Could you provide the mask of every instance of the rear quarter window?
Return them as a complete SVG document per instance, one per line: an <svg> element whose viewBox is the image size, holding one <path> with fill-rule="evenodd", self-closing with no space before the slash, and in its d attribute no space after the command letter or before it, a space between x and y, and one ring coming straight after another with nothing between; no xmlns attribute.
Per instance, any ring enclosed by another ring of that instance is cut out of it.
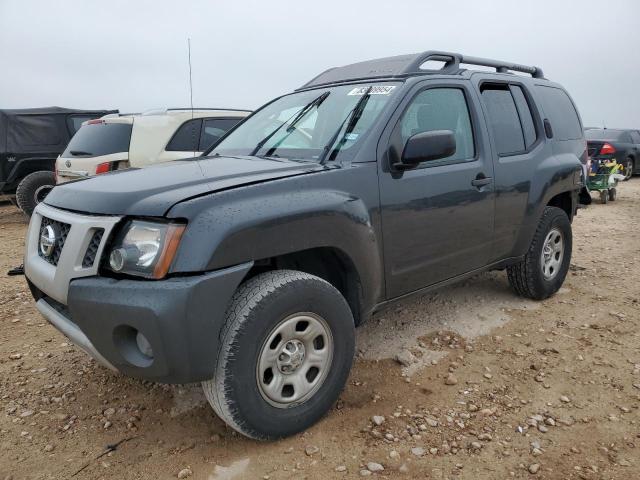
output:
<svg viewBox="0 0 640 480"><path fill-rule="evenodd" d="M100 156L129 151L132 128L132 124L122 123L97 123L82 126L72 138L62 156L67 157L79 156L88 157Z"/></svg>
<svg viewBox="0 0 640 480"><path fill-rule="evenodd" d="M551 124L554 140L575 140L583 138L583 130L575 106L565 91L559 88L540 85L535 86L539 94L545 115Z"/></svg>
<svg viewBox="0 0 640 480"><path fill-rule="evenodd" d="M182 124L175 133L167 145L165 151L191 151L193 152L198 151L198 147L200 139L202 124L202 119L196 119L190 120Z"/></svg>
<svg viewBox="0 0 640 480"><path fill-rule="evenodd" d="M61 144L64 139L61 130L58 117L54 115L20 115L15 117L11 125L11 133L16 144L29 147L48 146L53 146Z"/></svg>

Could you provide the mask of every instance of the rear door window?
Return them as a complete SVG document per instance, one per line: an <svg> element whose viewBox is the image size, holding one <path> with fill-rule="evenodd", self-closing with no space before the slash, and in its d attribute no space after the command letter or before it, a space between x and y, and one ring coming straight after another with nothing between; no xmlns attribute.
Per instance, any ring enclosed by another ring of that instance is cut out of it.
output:
<svg viewBox="0 0 640 480"><path fill-rule="evenodd" d="M67 158L76 156L91 157L106 155L123 152L128 152L131 136L132 124L124 123L97 123L82 126L72 138L62 156Z"/></svg>
<svg viewBox="0 0 640 480"><path fill-rule="evenodd" d="M561 88L539 85L536 87L541 99L542 107L551 125L555 141L574 140L583 138L583 130L577 112L573 103L567 94Z"/></svg>
<svg viewBox="0 0 640 480"><path fill-rule="evenodd" d="M242 118L225 119L223 118L213 118L211 119L205 119L201 135L199 151L204 151L208 149L221 138L224 134L238 123Z"/></svg>
<svg viewBox="0 0 640 480"><path fill-rule="evenodd" d="M523 152L526 150L525 143L525 138L518 111L516 104L508 85L488 85L483 87L481 91L483 101L486 105L490 127L492 131L498 155L503 156Z"/></svg>
<svg viewBox="0 0 640 480"><path fill-rule="evenodd" d="M521 87L517 85L510 85L510 89L514 99L517 109L524 136L525 143L525 147L527 150L534 144L537 139L535 125L530 107L526 97Z"/></svg>
<svg viewBox="0 0 640 480"><path fill-rule="evenodd" d="M182 124L169 142L165 150L168 151L193 151L191 152L199 151L200 136L202 125L202 119L193 119Z"/></svg>
<svg viewBox="0 0 640 480"><path fill-rule="evenodd" d="M640 144L640 132L636 131L631 131L630 133L632 141L632 143L636 144Z"/></svg>

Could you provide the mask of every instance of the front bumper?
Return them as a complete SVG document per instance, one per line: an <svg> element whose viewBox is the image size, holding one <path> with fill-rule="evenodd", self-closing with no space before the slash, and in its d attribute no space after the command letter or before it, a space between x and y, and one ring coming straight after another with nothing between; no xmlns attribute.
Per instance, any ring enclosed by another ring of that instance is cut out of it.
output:
<svg viewBox="0 0 640 480"><path fill-rule="evenodd" d="M39 311L73 342L102 364L133 377L166 383L190 383L212 378L216 364L220 330L224 323L227 306L235 290L251 267L251 262L214 272L193 276L172 278L160 281L120 280L101 277L78 278L70 282L66 306L50 298L33 283L29 282ZM142 334L151 347L152 356L145 355L137 342L138 333Z"/></svg>

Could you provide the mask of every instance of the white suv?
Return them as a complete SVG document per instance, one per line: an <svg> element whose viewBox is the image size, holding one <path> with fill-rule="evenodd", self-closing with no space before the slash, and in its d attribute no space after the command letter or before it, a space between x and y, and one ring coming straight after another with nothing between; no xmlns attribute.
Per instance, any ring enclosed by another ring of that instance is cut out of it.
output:
<svg viewBox="0 0 640 480"><path fill-rule="evenodd" d="M229 130L251 112L246 110L220 109L170 109L152 111L141 114L111 114L95 120L86 121L70 141L66 149L56 160L56 180L58 184L72 180L132 167L137 168L146 166L150 164L175 160L199 155L215 143Z"/></svg>

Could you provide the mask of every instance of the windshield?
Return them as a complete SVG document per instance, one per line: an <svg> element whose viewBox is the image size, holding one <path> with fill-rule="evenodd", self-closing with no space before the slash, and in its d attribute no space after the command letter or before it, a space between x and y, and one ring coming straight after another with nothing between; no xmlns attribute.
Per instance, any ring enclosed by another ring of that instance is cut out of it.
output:
<svg viewBox="0 0 640 480"><path fill-rule="evenodd" d="M348 85L305 91L285 96L266 106L244 122L217 145L208 155L231 155L275 157L283 157L300 160L317 161L322 158L333 159L344 152L356 153L359 141L368 131L398 87L399 83L379 82L375 84ZM368 98L356 108L359 102L366 94ZM333 155L322 154L326 149Z"/></svg>
<svg viewBox="0 0 640 480"><path fill-rule="evenodd" d="M588 140L618 140L623 132L621 131L605 129L589 129L585 131L585 135Z"/></svg>

